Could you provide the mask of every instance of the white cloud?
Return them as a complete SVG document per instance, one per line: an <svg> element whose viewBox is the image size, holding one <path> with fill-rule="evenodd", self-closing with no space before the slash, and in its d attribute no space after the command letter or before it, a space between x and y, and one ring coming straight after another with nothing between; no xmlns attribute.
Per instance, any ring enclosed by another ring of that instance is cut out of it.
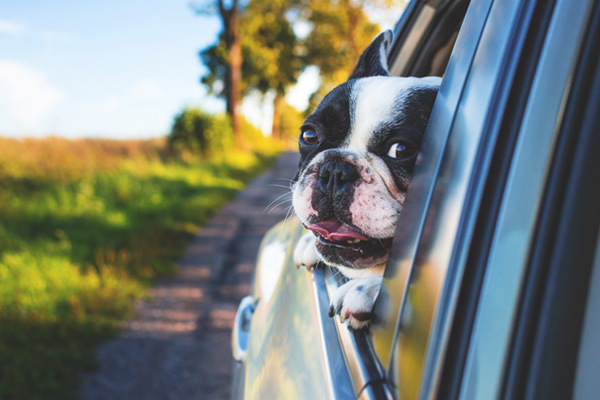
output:
<svg viewBox="0 0 600 400"><path fill-rule="evenodd" d="M63 96L62 92L47 83L42 72L34 68L20 62L11 60L0 60L0 112L19 123L28 126L34 125L47 116L52 109L60 100Z"/></svg>
<svg viewBox="0 0 600 400"><path fill-rule="evenodd" d="M0 32L9 34L16 35L24 33L27 29L25 25L12 21L0 19Z"/></svg>

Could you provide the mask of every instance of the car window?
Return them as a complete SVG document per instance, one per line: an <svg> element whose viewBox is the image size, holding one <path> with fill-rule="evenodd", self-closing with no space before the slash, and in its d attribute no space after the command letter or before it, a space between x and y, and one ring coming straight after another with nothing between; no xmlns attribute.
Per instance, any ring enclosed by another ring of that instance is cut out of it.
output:
<svg viewBox="0 0 600 400"><path fill-rule="evenodd" d="M406 18L412 20L412 26L410 31L404 32L399 26L394 30L397 37L397 44L393 46L389 56L390 74L396 76L443 76L463 20L470 1L466 0L455 0L446 2L432 1L415 5L414 9L408 8ZM400 20L399 25L405 21Z"/></svg>
<svg viewBox="0 0 600 400"><path fill-rule="evenodd" d="M448 135L465 82L491 2L476 2L467 13L464 21L457 21L456 26L462 26L439 93L432 114L412 180L408 190L406 203L401 215L391 255L386 269L383 288L376 306L375 312L378 317L372 327L373 342L378 356L391 381L401 393L402 398L414 398L419 385L421 371L425 356L426 341L406 342L407 361L403 366L398 355L391 354L395 345L400 312L404 301L407 297L408 283L411 278L418 243L424 231L428 229L424 224L427 212L431 207L430 200L439 169L439 163L447 144ZM433 307L428 306L430 310L416 316L431 322ZM421 332L417 329L410 335L419 338L427 339L427 332ZM412 310L406 311L407 322ZM439 189L443 188L444 183L440 180Z"/></svg>
<svg viewBox="0 0 600 400"><path fill-rule="evenodd" d="M385 315L373 328L374 342L384 366L399 398L435 397L439 383L439 378L462 278L473 237L473 232L495 146L505 114L510 111L508 100L512 83L518 88L520 83L515 75L528 36L534 3L523 1L479 1L473 3L467 13L432 113L421 155L422 163L417 166L407 196L407 200L393 250L385 275L383 295L376 306L376 315ZM487 363L478 363L480 376L487 370ZM463 398L489 398L484 395L470 393ZM395 338L391 345L380 339L391 336ZM490 312L485 317L494 319L494 313Z"/></svg>

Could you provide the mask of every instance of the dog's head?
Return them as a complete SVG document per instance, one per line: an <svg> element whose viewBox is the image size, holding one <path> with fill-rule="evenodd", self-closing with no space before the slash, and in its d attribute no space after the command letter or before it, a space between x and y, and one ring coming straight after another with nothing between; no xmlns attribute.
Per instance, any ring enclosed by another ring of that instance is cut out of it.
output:
<svg viewBox="0 0 600 400"><path fill-rule="evenodd" d="M436 77L418 78L389 77L387 63L387 55L393 36L390 30L379 35L364 52L349 80L328 93L302 126L299 141L301 159L293 190L293 203L296 213L304 225L317 236L317 250L325 261L336 266L360 270L383 264L387 260L399 213L402 208L414 164L441 79Z"/></svg>

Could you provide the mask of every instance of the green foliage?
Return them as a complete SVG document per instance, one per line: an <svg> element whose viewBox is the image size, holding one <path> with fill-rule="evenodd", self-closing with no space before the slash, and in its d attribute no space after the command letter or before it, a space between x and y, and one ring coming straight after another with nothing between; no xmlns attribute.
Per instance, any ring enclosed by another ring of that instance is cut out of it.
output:
<svg viewBox="0 0 600 400"><path fill-rule="evenodd" d="M168 137L169 148L180 158L189 159L188 155L212 159L225 157L229 154L237 153L231 121L229 115L219 114L215 115L204 112L197 108L185 108L175 118L171 132ZM242 138L250 148L263 154L275 155L281 149L279 144L264 136L260 130L245 120L242 120Z"/></svg>
<svg viewBox="0 0 600 400"><path fill-rule="evenodd" d="M205 112L197 108L184 108L181 113L175 116L173 125L168 138L169 147L178 154L189 152L194 155L198 155L205 156L219 154L230 149L234 143L234 136L232 126L229 118L223 115L213 115Z"/></svg>
<svg viewBox="0 0 600 400"><path fill-rule="evenodd" d="M254 0L249 2L241 20L241 28L244 62L246 66L243 70L243 79L249 87L264 93L272 89L283 95L289 87L295 84L304 66L300 54L300 40L294 33L292 22L289 17L290 10L298 6L298 1L283 0L265 1Z"/></svg>
<svg viewBox="0 0 600 400"><path fill-rule="evenodd" d="M368 7L382 9L405 5L405 0L276 0L272 1L250 0L245 7L239 21L242 56L242 77L241 92L244 97L252 88L264 94L272 90L283 96L289 87L296 83L299 75L305 67L311 65L319 67L321 76L321 88L311 96L311 104L317 104L325 93L346 80L351 73L363 51L380 30L377 24L372 22L365 11ZM218 42L199 53L202 61L209 71L201 80L211 92L224 97L227 68L229 61L224 36L220 35ZM306 37L298 37L293 29L295 23L306 23L310 28Z"/></svg>
<svg viewBox="0 0 600 400"><path fill-rule="evenodd" d="M287 88L295 83L304 66L298 52L299 41L293 30L292 23L286 15L294 3L288 0L268 1L270 2L251 0L245 8L240 20L240 34L242 50L242 62L241 71L242 75L241 90L242 96L246 95L251 88L263 93L271 89L284 93ZM215 44L200 51L199 55L202 62L208 68L208 73L201 78L201 82L206 85L210 92L220 97L226 97L225 83L229 62L229 57L223 33Z"/></svg>
<svg viewBox="0 0 600 400"><path fill-rule="evenodd" d="M167 158L158 143L51 139L20 141L0 138L0 399L70 398L74 396L81 371L93 367L93 347L101 340L117 332L119 320L131 314L133 299L140 298L156 277L172 274L175 270L175 264L191 234L244 186L244 182L258 172L273 158L272 154L231 152L211 161L192 160L187 162ZM58 164L49 170L39 168L34 160L50 160Z"/></svg>
<svg viewBox="0 0 600 400"><path fill-rule="evenodd" d="M226 85L225 85L229 62L229 56L223 33L219 35L217 43L204 49L199 52L199 56L202 62L208 68L208 73L201 77L200 82L205 85L210 93L222 98L226 98ZM243 98L248 92L249 88L248 79L244 79L253 74L253 66L250 60L250 56L248 53L248 49L245 45L242 38L242 67L241 65L242 79L240 89Z"/></svg>
<svg viewBox="0 0 600 400"><path fill-rule="evenodd" d="M333 0L307 0L308 14L307 21L311 24L312 29L304 41L306 56L305 63L319 67L321 76L321 87L310 99L310 104L318 104L324 94L345 81L353 70L361 54L375 36L379 33L380 29L378 25L370 21L364 10L367 5L375 3L377 1Z"/></svg>

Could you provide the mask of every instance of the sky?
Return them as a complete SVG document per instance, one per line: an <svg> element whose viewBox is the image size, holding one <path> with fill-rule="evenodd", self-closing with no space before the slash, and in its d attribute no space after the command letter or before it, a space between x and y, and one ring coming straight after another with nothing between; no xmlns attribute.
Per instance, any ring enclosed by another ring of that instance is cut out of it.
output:
<svg viewBox="0 0 600 400"><path fill-rule="evenodd" d="M105 0L96 2L69 0L2 0L0 4L0 136L20 137L57 135L71 137L147 138L165 135L170 129L174 116L185 106L198 106L210 112L223 112L225 107L223 101L208 95L198 79L206 72L198 57L198 51L214 43L221 28L219 19L214 16L197 16L190 7L188 0ZM290 90L286 100L299 109L305 109L310 94L318 87L318 70L310 67L300 78L298 85ZM267 99L261 103L261 97L251 96L243 103L243 112L250 121L268 130L272 110Z"/></svg>

